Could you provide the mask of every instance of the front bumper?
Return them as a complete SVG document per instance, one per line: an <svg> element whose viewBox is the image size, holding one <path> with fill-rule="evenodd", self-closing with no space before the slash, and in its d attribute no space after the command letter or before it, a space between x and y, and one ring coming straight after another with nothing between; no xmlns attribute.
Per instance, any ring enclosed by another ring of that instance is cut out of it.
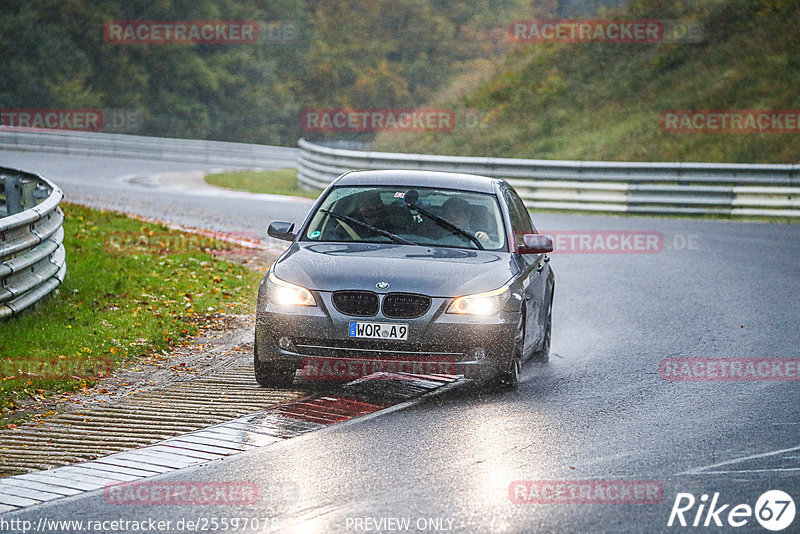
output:
<svg viewBox="0 0 800 534"><path fill-rule="evenodd" d="M422 317L411 319L387 318L380 313L371 317L356 317L342 314L332 305L330 292L313 292L318 306L314 307L277 305L260 293L255 334L258 360L287 371L300 369L302 377L312 380L350 380L376 372L395 372L419 374L460 374L472 379L487 380L510 367L515 329L519 322L518 300L511 298L503 310L492 316L457 315L444 313L452 298L434 298L430 309ZM408 324L408 339L404 341L391 341L348 337L349 323L354 320Z"/></svg>

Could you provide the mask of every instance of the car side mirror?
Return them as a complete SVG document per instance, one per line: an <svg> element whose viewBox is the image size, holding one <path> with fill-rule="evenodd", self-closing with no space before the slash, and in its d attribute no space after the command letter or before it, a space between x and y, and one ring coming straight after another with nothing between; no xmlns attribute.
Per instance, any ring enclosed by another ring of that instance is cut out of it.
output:
<svg viewBox="0 0 800 534"><path fill-rule="evenodd" d="M293 222L277 221L273 221L269 226L267 232L268 236L278 239L289 241L293 241L296 237L296 233L293 232L295 224Z"/></svg>
<svg viewBox="0 0 800 534"><path fill-rule="evenodd" d="M517 246L517 253L522 254L539 254L551 252L554 250L552 238L548 235L534 234L525 234L523 237L524 245Z"/></svg>

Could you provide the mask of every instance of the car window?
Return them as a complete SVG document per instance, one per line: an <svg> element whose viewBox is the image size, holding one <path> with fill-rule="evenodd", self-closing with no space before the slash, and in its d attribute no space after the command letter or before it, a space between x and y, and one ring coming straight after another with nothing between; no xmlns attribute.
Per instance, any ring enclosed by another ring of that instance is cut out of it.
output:
<svg viewBox="0 0 800 534"><path fill-rule="evenodd" d="M453 231L437 221L437 217L455 225L475 236L486 250L507 250L502 214L495 195L444 189L427 188L350 186L333 188L312 216L301 240L316 241L388 243L394 241L385 231L414 244L430 246L477 248L473 241L464 235ZM407 204L406 197L412 190L417 198L412 208Z"/></svg>
<svg viewBox="0 0 800 534"><path fill-rule="evenodd" d="M519 246L524 244L523 236L534 232L530 215L521 199L514 190L509 188L505 190L504 194L508 207L514 234L515 245Z"/></svg>
<svg viewBox="0 0 800 534"><path fill-rule="evenodd" d="M510 196L521 215L523 227L526 233L532 233L536 231L530 213L518 193L513 189L507 189Z"/></svg>

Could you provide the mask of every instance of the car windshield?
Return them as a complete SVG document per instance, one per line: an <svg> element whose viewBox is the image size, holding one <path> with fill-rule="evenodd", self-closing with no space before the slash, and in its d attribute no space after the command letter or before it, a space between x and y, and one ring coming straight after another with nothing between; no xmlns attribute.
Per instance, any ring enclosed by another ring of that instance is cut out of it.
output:
<svg viewBox="0 0 800 534"><path fill-rule="evenodd" d="M501 211L494 195L445 189L397 187L337 187L332 189L314 214L303 236L303 240L318 241L394 243L493 250L506 250L506 239Z"/></svg>

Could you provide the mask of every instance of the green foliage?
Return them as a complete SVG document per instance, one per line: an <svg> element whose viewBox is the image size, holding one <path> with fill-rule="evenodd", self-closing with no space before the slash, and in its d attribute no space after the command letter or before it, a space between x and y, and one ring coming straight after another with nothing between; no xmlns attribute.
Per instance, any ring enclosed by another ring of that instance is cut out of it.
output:
<svg viewBox="0 0 800 534"><path fill-rule="evenodd" d="M481 1L474 3L446 2L442 0L293 0L127 0L4 0L0 25L0 108L65 108L86 107L136 109L144 116L142 135L210 139L292 145L303 135L299 120L302 109L324 107L411 107L428 100L461 62L480 57L498 57L503 50L493 45L487 30L505 25L513 13L527 4L526 0ZM106 22L130 20L246 20L290 25L297 38L273 39L263 43L238 45L186 44L115 44L104 42L103 27Z"/></svg>
<svg viewBox="0 0 800 534"><path fill-rule="evenodd" d="M452 106L480 117L471 127L459 126L451 133L382 134L376 139L375 150L538 158L634 161L689 161L795 163L800 159L800 135L793 133L668 133L661 130L660 115L663 110L686 109L800 109L800 35L791 22L800 19L800 3L786 0L699 0L688 2L665 0L637 0L630 2L627 11L608 18L633 19L687 19L699 23L704 35L698 42L645 44L591 43L567 44L520 44L484 83L465 94L453 82L453 92L464 94L460 99L440 98L433 105Z"/></svg>

